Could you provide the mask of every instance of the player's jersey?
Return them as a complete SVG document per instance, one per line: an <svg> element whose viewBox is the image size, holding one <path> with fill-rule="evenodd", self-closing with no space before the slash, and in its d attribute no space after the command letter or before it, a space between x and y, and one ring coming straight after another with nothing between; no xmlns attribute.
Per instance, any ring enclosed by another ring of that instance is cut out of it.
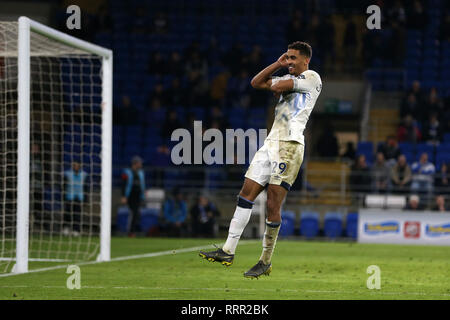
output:
<svg viewBox="0 0 450 320"><path fill-rule="evenodd" d="M304 145L304 138L303 133L310 115L320 94L322 87L321 79L318 73L312 70L307 70L298 76L288 74L282 77L272 77L272 85L281 80L293 79L294 83L293 91L282 93L275 109L275 116L272 128L267 138L269 140L292 141L296 141Z"/></svg>

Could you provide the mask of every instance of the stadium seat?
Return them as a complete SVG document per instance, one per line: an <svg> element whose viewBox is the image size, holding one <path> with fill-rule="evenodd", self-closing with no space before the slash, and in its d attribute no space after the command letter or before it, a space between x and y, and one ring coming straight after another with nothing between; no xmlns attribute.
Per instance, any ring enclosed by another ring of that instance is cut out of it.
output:
<svg viewBox="0 0 450 320"><path fill-rule="evenodd" d="M347 236L352 238L355 239L357 238L358 228L358 213L348 213L346 219L346 234Z"/></svg>
<svg viewBox="0 0 450 320"><path fill-rule="evenodd" d="M119 231L124 233L128 231L128 227L130 211L128 207L126 206L122 206L118 208L117 213L117 228Z"/></svg>
<svg viewBox="0 0 450 320"><path fill-rule="evenodd" d="M341 236L342 234L342 221L343 221L341 213L329 212L325 214L324 223L324 232L325 236L331 239L335 239Z"/></svg>
<svg viewBox="0 0 450 320"><path fill-rule="evenodd" d="M316 212L303 212L301 213L300 224L300 235L305 237L308 239L312 238L317 236L319 231L319 214Z"/></svg>
<svg viewBox="0 0 450 320"><path fill-rule="evenodd" d="M142 208L140 211L141 216L140 220L140 224L141 232L147 233L149 232L151 228L159 226L159 211L158 209L150 208Z"/></svg>
<svg viewBox="0 0 450 320"><path fill-rule="evenodd" d="M294 235L295 224L296 216L294 212L290 211L282 211L281 216L282 220L281 227L279 233L280 237L285 237Z"/></svg>

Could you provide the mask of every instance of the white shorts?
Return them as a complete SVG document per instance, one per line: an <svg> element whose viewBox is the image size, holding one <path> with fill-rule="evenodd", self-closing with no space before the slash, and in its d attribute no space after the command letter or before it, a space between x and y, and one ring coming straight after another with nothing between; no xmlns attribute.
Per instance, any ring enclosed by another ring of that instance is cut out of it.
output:
<svg viewBox="0 0 450 320"><path fill-rule="evenodd" d="M255 154L245 175L245 177L250 179L263 186L269 184L280 185L289 190L296 179L304 157L304 146L298 142L291 141L266 140L264 144Z"/></svg>

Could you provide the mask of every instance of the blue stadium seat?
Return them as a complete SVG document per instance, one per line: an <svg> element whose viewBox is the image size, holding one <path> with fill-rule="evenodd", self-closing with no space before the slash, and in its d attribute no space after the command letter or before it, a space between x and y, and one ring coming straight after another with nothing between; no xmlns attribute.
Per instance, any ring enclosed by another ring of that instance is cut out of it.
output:
<svg viewBox="0 0 450 320"><path fill-rule="evenodd" d="M339 213L329 212L325 214L324 223L324 230L325 236L329 238L334 239L341 236L342 234L342 220L343 222L342 216L343 215Z"/></svg>
<svg viewBox="0 0 450 320"><path fill-rule="evenodd" d="M412 143L406 142L402 142L398 144L400 149L402 153L414 153L414 145Z"/></svg>
<svg viewBox="0 0 450 320"><path fill-rule="evenodd" d="M373 152L373 143L369 141L367 142L358 142L357 149L358 153L360 151L368 151Z"/></svg>
<svg viewBox="0 0 450 320"><path fill-rule="evenodd" d="M300 235L301 235L309 239L317 236L319 231L319 214L316 212L302 212L300 218Z"/></svg>
<svg viewBox="0 0 450 320"><path fill-rule="evenodd" d="M290 211L282 211L281 216L282 219L281 226L279 233L281 237L285 237L294 235L295 224L296 216L294 212Z"/></svg>
<svg viewBox="0 0 450 320"><path fill-rule="evenodd" d="M128 207L129 206L122 206L118 208L117 213L117 218L116 222L117 224L117 228L119 231L124 233L128 231L128 227L129 221L130 211Z"/></svg>
<svg viewBox="0 0 450 320"><path fill-rule="evenodd" d="M358 228L358 213L348 213L346 219L346 234L347 236L352 238L355 239L357 238Z"/></svg>
<svg viewBox="0 0 450 320"><path fill-rule="evenodd" d="M142 208L140 211L141 216L140 219L140 224L141 232L142 232L146 233L150 231L150 229L154 227L159 226L159 210L150 208Z"/></svg>
<svg viewBox="0 0 450 320"><path fill-rule="evenodd" d="M443 142L448 143L450 143L450 133L445 133L443 137Z"/></svg>

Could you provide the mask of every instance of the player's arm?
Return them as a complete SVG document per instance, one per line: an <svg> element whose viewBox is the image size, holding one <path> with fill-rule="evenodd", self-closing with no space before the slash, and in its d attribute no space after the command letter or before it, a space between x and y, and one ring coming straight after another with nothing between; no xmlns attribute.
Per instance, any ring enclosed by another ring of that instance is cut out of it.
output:
<svg viewBox="0 0 450 320"><path fill-rule="evenodd" d="M267 67L260 72L252 79L251 84L253 88L258 89L272 90L275 93L283 93L281 92L292 90L294 84L292 79L286 80L282 80L272 81L272 75L278 70L283 67L287 67L287 55L285 52L278 60Z"/></svg>

